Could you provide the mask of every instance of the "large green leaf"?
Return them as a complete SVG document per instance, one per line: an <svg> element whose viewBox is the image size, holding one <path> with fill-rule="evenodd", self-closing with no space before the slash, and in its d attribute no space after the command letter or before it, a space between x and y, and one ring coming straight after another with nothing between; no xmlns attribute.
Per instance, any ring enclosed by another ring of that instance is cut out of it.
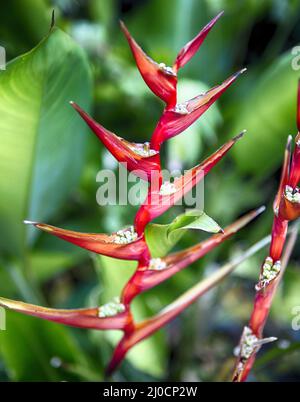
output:
<svg viewBox="0 0 300 402"><path fill-rule="evenodd" d="M45 39L31 51L17 58L7 65L6 71L0 72L0 139L1 143L0 158L0 231L5 234L0 245L10 253L21 254L27 239L22 219L47 220L54 213L70 194L79 177L82 165L84 150L84 126L67 102L74 99L85 108L89 108L91 89L90 70L84 53L70 37L58 29L54 27Z"/></svg>

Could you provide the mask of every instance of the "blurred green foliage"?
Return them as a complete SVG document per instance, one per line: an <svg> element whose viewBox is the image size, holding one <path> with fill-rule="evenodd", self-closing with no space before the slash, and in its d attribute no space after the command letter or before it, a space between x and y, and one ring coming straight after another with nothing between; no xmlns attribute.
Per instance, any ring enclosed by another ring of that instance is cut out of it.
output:
<svg viewBox="0 0 300 402"><path fill-rule="evenodd" d="M118 19L123 19L136 39L155 60L171 64L178 50L212 17L224 8L225 14L212 31L196 56L180 75L180 99L185 100L222 81L233 72L245 66L249 69L206 114L184 134L171 140L163 148L164 167L187 169L208 155L227 139L246 128L249 132L205 181L205 211L223 227L251 208L266 204L269 208L261 218L203 259L141 297L134 304L135 316L143 318L156 312L217 266L270 232L272 216L271 205L277 186L285 138L296 130L295 121L296 89L300 71L291 68L295 55L291 51L300 41L300 2L284 0L127 0L13 0L1 3L0 28L0 45L5 47L9 63L6 71L0 71L0 141L0 225L1 231L0 292L1 296L57 307L83 307L101 303L116 295L134 270L134 264L95 256L44 233L26 232L22 219L45 220L58 226L85 231L110 232L132 222L136 208L120 206L98 207L95 197L97 189L96 174L102 168L117 168L103 147L86 128L68 104L73 99L83 108L91 110L98 121L122 137L139 142L148 140L162 110L162 105L145 86L135 66L130 52L118 26ZM255 283L263 256L263 251L242 264L237 273L190 308L170 325L131 351L125 363L113 378L117 380L169 379L174 380L224 380L229 378L232 365L232 352L250 312ZM0 332L0 380L102 380L104 369L119 334L71 329L8 312L7 332ZM269 347L258 362L251 379L268 380L300 380L299 352L300 333L291 329L292 309L299 301L300 275L299 252L296 248L282 287L277 297L265 335L274 335L285 341ZM181 249L205 238L207 234L191 231L182 236L174 248ZM183 210L177 207L164 215L157 223L168 224ZM155 253L162 253L173 245L164 238ZM57 27L49 33L52 7L55 9ZM154 238L166 226L148 228L148 236Z"/></svg>

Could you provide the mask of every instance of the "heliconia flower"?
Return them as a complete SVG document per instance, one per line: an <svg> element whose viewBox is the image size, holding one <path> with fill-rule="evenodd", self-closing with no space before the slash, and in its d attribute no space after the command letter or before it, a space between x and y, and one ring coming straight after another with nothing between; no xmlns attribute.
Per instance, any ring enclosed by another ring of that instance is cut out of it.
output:
<svg viewBox="0 0 300 402"><path fill-rule="evenodd" d="M146 225L152 220L158 217L171 207L195 186L226 154L237 141L237 140L241 138L245 132L244 131L226 143L202 163L189 170L182 177L175 178L174 183L163 183L160 189L155 188L150 190L146 199L138 211L135 218L135 227L138 235L142 234Z"/></svg>
<svg viewBox="0 0 300 402"><path fill-rule="evenodd" d="M244 341L244 332L243 332L240 343L240 352L236 364L233 377L233 382L242 382L246 380L254 364L259 347L266 342L277 340L273 337L265 339L263 337L263 332L276 291L282 278L298 236L298 227L294 227L287 244L281 262L277 261L270 257L267 257L264 262L260 275L260 280L265 270L265 275L267 282L264 286L257 288L256 286L256 294L253 308L248 327L250 331L247 331L253 338L255 345L251 342L250 343L247 354L241 354L241 345Z"/></svg>
<svg viewBox="0 0 300 402"><path fill-rule="evenodd" d="M157 285L171 277L208 253L213 249L229 238L255 218L265 210L265 207L261 207L245 215L224 229L223 233L216 234L198 244L181 251L173 253L165 257L159 258L152 258L148 264L139 264L139 266L123 290L122 301L125 305L129 304L135 296Z"/></svg>
<svg viewBox="0 0 300 402"><path fill-rule="evenodd" d="M142 257L148 254L148 248L145 242L144 236L138 236L132 227L116 232L110 235L104 234L88 233L84 233L63 229L42 223L27 221L23 222L27 224L31 224L40 229L46 232L90 251L103 255L115 258L127 260L137 260L142 259Z"/></svg>
<svg viewBox="0 0 300 402"><path fill-rule="evenodd" d="M261 208L246 215L227 227L224 231L216 225L215 234L219 228L221 233L217 233L201 243L184 250L159 258L152 258L145 237L145 227L152 220L159 216L175 204L199 182L227 153L245 131L230 140L203 162L172 182L162 182L161 166L159 153L161 144L166 140L180 133L187 128L208 109L245 69L233 75L220 85L182 104L177 104L177 73L195 54L211 29L223 13L220 13L200 31L198 35L181 49L172 67L168 67L163 63L157 63L148 57L132 37L123 23L121 25L130 46L140 72L150 89L166 103L166 107L156 127L150 143L141 144L129 142L106 129L94 120L73 101L71 104L112 155L137 175L150 182L147 198L136 214L134 225L111 234L82 233L56 227L44 223L25 221L24 222L82 248L96 253L115 258L138 261L135 272L123 289L121 299L117 298L99 307L91 308L66 310L41 307L26 303L0 298L0 306L25 314L76 327L104 330L111 329L120 330L125 334L115 349L108 371L111 372L122 360L130 348L152 334L173 319L198 298L232 272L234 268L268 244L269 239L264 239L193 287L155 316L138 323L134 319L131 312L131 302L135 296L167 279L207 253L235 233L263 210ZM270 259L261 272L257 300L261 303L260 297L267 294L270 299L274 293L268 295L268 290L276 286L281 266L275 257L281 255L283 240L272 238ZM290 154L286 157L287 161L284 170L280 195L277 199L273 235L281 236L288 222L280 213L290 213L290 207L281 206L283 192L290 184L288 180L296 181L299 176L298 167L298 149L293 156L291 176L289 174ZM261 311L265 308L264 301L256 309ZM291 202L290 196L286 191L286 199ZM296 191L293 185L292 197ZM266 286L266 293L261 291ZM260 321L265 318L261 314ZM261 335L255 333L256 338Z"/></svg>
<svg viewBox="0 0 300 402"><path fill-rule="evenodd" d="M82 309L69 309L71 310L47 308L0 297L0 306L22 313L28 315L71 326L81 328L104 330L109 330L113 329L117 330L121 330L128 326L132 320L130 313L123 308L118 312L111 316L101 316L101 307Z"/></svg>
<svg viewBox="0 0 300 402"><path fill-rule="evenodd" d="M155 171L160 172L160 160L159 153L156 151L151 149L149 143L140 144L129 142L106 129L80 108L76 103L72 101L70 103L100 140L109 151L119 162L124 164L127 169L142 178L146 180L151 178L151 172Z"/></svg>
<svg viewBox="0 0 300 402"><path fill-rule="evenodd" d="M279 188L273 204L274 215L269 254L262 264L259 277L259 281L255 287L256 292L253 309L251 315L247 332L250 338L256 342L252 344L245 345L245 333L242 334L240 345L240 352L235 367L233 378L233 382L240 382L246 380L255 361L260 344L265 343L263 337L263 332L276 291L288 262L291 253L296 241L298 229L297 227L293 230L288 243L283 254L286 239L289 220L296 219L300 214L299 202L300 204L299 189L290 186L290 179L293 174L293 169L298 168L297 163L291 164L291 136L289 136L287 142L285 153ZM247 353L242 354L243 346ZM293 159L297 151L295 149Z"/></svg>
<svg viewBox="0 0 300 402"><path fill-rule="evenodd" d="M176 103L177 72L182 67L190 60L197 51L211 29L223 13L223 12L219 14L204 27L196 37L182 48L177 57L173 66L174 67L168 67L163 63L157 63L148 56L136 42L130 34L124 23L121 21L121 27L129 44L139 70L145 82L153 92L170 106L174 106Z"/></svg>
<svg viewBox="0 0 300 402"><path fill-rule="evenodd" d="M246 331L249 337L245 343L245 329L243 332L240 342L239 349L239 353L235 367L233 378L233 382L242 382L246 380L254 364L256 357L256 355L261 345L276 340L276 337L263 338L263 332L275 294L286 267L297 238L298 229L296 226L293 230L288 243L281 263L278 261L275 262L271 257L267 257L264 262L260 275L261 280L264 269L270 275L266 275L267 283L260 288L256 288L257 292L255 298L254 305L249 322L248 330ZM276 271L273 276L272 270ZM277 265L276 269L273 268Z"/></svg>
<svg viewBox="0 0 300 402"><path fill-rule="evenodd" d="M242 69L230 77L221 84L194 98L183 103L174 105L172 108L167 108L164 112L156 127L150 142L151 149L159 150L162 143L167 140L177 135L185 130L193 123L215 102L236 79L240 75L247 69Z"/></svg>
<svg viewBox="0 0 300 402"><path fill-rule="evenodd" d="M228 263L203 280L198 283L187 291L176 300L165 308L157 315L146 320L136 324L134 331L126 332L114 351L113 356L107 369L107 373L110 374L119 365L126 355L129 349L161 328L176 317L189 306L199 298L215 286L232 272L237 267L244 261L253 255L268 243L269 239L264 239L257 243L232 261Z"/></svg>

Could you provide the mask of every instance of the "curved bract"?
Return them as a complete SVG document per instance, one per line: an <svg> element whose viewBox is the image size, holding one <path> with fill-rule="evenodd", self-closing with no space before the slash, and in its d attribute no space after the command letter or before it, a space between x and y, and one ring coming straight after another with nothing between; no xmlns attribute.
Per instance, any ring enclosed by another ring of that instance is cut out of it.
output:
<svg viewBox="0 0 300 402"><path fill-rule="evenodd" d="M37 228L62 239L75 245L93 252L107 256L117 258L128 260L138 260L148 249L143 236L138 237L136 233L131 228L122 230L111 235L91 233L84 233L63 229L42 223L25 221L26 224L32 224Z"/></svg>

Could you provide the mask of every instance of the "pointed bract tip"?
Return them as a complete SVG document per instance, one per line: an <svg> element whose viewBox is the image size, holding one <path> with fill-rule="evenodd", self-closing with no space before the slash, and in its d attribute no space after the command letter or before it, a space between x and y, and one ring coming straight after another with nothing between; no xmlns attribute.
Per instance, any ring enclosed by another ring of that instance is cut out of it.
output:
<svg viewBox="0 0 300 402"><path fill-rule="evenodd" d="M273 342L278 340L278 338L276 337L267 337L269 338L265 338L259 339L255 342L257 346L259 346Z"/></svg>
<svg viewBox="0 0 300 402"><path fill-rule="evenodd" d="M53 8L51 18L51 22L50 29L52 29L55 25L55 11Z"/></svg>
<svg viewBox="0 0 300 402"><path fill-rule="evenodd" d="M69 103L75 110L79 112L81 110L79 106L78 106L76 102L72 101L69 102Z"/></svg>
<svg viewBox="0 0 300 402"><path fill-rule="evenodd" d="M293 138L292 135L289 135L287 139L286 149L287 151L291 151L291 147L292 139Z"/></svg>
<svg viewBox="0 0 300 402"><path fill-rule="evenodd" d="M36 225L39 223L37 222L36 222L28 220L23 220L23 223L27 225Z"/></svg>
<svg viewBox="0 0 300 402"><path fill-rule="evenodd" d="M126 36L130 35L129 34L129 32L123 20L119 20L119 22L121 29Z"/></svg>
<svg viewBox="0 0 300 402"><path fill-rule="evenodd" d="M234 75L230 77L233 79L236 79L237 78L246 71L247 71L247 68L244 68L240 70L233 74Z"/></svg>
<svg viewBox="0 0 300 402"><path fill-rule="evenodd" d="M244 129L245 130L242 130L239 134L234 137L233 136L233 141L235 142L237 141L244 136L244 134L248 131Z"/></svg>
<svg viewBox="0 0 300 402"><path fill-rule="evenodd" d="M266 206L264 205L262 206L257 209L256 209L255 213L256 211L256 215L260 215L262 213L266 210Z"/></svg>
<svg viewBox="0 0 300 402"><path fill-rule="evenodd" d="M69 100L69 103L72 107L76 109L78 106L72 99L70 102Z"/></svg>
<svg viewBox="0 0 300 402"><path fill-rule="evenodd" d="M212 19L208 25L214 24L213 25L223 16L224 12L224 10L221 11Z"/></svg>
<svg viewBox="0 0 300 402"><path fill-rule="evenodd" d="M224 10L222 10L222 11L218 13L215 17L212 18L208 24L207 24L205 28L207 29L211 29L216 23L223 15L224 14Z"/></svg>

